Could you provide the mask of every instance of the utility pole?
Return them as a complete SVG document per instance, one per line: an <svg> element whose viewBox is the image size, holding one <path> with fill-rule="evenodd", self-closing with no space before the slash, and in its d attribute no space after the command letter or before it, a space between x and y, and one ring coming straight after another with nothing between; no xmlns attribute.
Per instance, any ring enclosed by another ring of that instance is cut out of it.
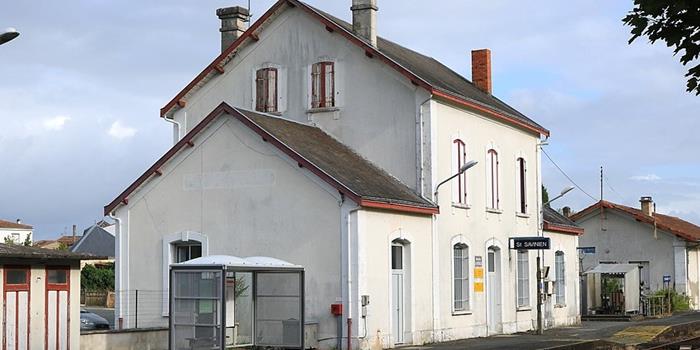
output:
<svg viewBox="0 0 700 350"><path fill-rule="evenodd" d="M600 199L602 202L603 198L603 181L604 177L603 170L603 166L601 166L600 169Z"/></svg>
<svg viewBox="0 0 700 350"><path fill-rule="evenodd" d="M537 271L536 269L537 287L537 334L539 335L543 334L542 313L543 300L542 281L543 281L542 276L540 252L542 250L538 250L538 255L536 259Z"/></svg>

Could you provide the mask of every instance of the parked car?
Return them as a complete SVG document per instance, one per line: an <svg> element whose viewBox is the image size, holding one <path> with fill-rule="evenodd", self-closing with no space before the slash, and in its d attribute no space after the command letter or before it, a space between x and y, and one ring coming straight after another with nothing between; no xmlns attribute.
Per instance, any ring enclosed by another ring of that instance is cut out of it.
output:
<svg viewBox="0 0 700 350"><path fill-rule="evenodd" d="M104 318L96 314L81 308L80 313L80 327L81 331L87 330L108 329L110 328L109 322Z"/></svg>

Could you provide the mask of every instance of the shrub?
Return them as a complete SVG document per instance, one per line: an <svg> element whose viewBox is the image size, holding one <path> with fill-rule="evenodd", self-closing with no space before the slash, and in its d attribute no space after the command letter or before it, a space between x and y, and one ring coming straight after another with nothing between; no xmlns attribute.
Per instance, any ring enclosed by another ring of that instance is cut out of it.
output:
<svg viewBox="0 0 700 350"><path fill-rule="evenodd" d="M115 278L114 268L114 264L111 263L103 266L85 265L81 272L81 289L85 291L113 291Z"/></svg>

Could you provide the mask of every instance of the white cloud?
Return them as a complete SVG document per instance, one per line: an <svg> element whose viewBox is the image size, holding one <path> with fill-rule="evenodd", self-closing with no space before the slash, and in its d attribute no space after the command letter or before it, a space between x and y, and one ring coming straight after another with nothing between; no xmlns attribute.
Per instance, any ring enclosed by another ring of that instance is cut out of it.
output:
<svg viewBox="0 0 700 350"><path fill-rule="evenodd" d="M630 177L629 179L637 181L650 181L650 182L662 180L660 179L662 178L655 174L647 174L645 175L638 175Z"/></svg>
<svg viewBox="0 0 700 350"><path fill-rule="evenodd" d="M117 121L113 122L108 131L108 134L113 137L120 140L129 138L133 137L136 133L137 129L127 126L123 125L118 119Z"/></svg>
<svg viewBox="0 0 700 350"><path fill-rule="evenodd" d="M57 131L62 130L66 123L67 122L71 120L71 118L67 116L64 116L61 115L50 118L49 118L42 120L41 124L44 129L49 130Z"/></svg>

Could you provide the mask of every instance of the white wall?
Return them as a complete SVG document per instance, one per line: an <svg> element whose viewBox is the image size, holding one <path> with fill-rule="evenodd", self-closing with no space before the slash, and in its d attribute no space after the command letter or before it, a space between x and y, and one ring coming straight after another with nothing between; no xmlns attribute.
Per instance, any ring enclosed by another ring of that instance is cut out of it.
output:
<svg viewBox="0 0 700 350"><path fill-rule="evenodd" d="M547 297L545 304L544 320L546 328L575 325L580 322L580 294L579 267L580 263L577 250L579 243L579 237L575 235L545 231L544 235L551 238L551 249L544 251L542 265L551 267L548 280L553 281L560 277L556 275L555 262L555 255L557 251L564 252L565 282L565 304L559 304L556 301L556 289L552 295Z"/></svg>
<svg viewBox="0 0 700 350"><path fill-rule="evenodd" d="M18 244L22 244L27 238L27 236L31 236L33 231L30 229L18 229L0 228L0 243L4 243L6 238L8 237L14 240Z"/></svg>

